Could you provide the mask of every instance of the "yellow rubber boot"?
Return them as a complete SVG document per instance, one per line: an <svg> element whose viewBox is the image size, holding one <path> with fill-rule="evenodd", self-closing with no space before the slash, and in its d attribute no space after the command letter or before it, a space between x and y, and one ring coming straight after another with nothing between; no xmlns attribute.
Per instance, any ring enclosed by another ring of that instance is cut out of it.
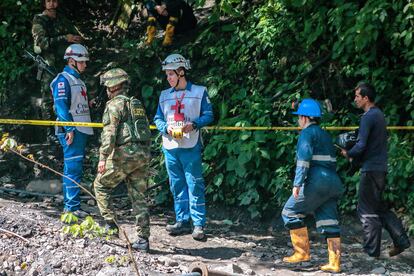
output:
<svg viewBox="0 0 414 276"><path fill-rule="evenodd" d="M340 266L341 264L340 260L341 248L341 242L339 237L335 238L328 238L327 241L328 245L329 263L320 267L320 270L329 272L333 272L337 273L341 271Z"/></svg>
<svg viewBox="0 0 414 276"><path fill-rule="evenodd" d="M310 260L310 247L308 234L307 227L303 227L296 229L290 230L290 234L292 243L294 249L294 253L292 256L286 257L283 258L283 261L288 263L292 263L305 262Z"/></svg>
<svg viewBox="0 0 414 276"><path fill-rule="evenodd" d="M149 17L148 20L147 33L146 31L147 37L147 38L145 42L148 45L150 45L154 39L155 37L156 32L156 28L155 24L156 20L155 17Z"/></svg>
<svg viewBox="0 0 414 276"><path fill-rule="evenodd" d="M175 26L178 21L178 18L174 17L170 17L169 22L166 27L164 38L162 45L165 46L170 46L172 43L175 30Z"/></svg>

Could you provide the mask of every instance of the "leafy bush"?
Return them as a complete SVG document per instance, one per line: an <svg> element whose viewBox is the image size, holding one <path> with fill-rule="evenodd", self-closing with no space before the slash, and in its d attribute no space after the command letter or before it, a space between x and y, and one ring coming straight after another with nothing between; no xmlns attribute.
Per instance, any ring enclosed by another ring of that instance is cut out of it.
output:
<svg viewBox="0 0 414 276"><path fill-rule="evenodd" d="M132 37L117 38L117 45L112 45L99 34L95 48L118 48L122 51L117 57L117 62L132 76L132 92L142 96L150 118L156 111L159 92L166 87L165 77L160 68L160 61L171 52L180 52L192 61L191 79L208 87L216 116L215 124L235 126L296 126L296 119L291 114L291 102L306 97L312 97L321 101L329 99L333 106L333 112L324 114L323 126L346 126L358 124L360 111L352 106L353 88L359 80L367 80L375 86L378 92L378 105L385 113L389 125L414 125L414 86L413 82L414 62L413 32L414 28L414 4L401 1L370 0L366 1L268 0L259 1L217 0L208 17L202 22L193 41L172 49L142 46L142 38ZM280 208L291 193L291 184L294 172L297 132L269 131L226 131L214 130L205 132L204 169L207 185L206 189L210 204L223 203L247 207L252 217L259 217L276 208ZM409 217L412 226L414 219L414 200L412 187L414 166L413 153L413 134L402 132L390 132L389 147L389 184L384 198ZM26 4L18 6L10 1L2 1L2 9L11 11L0 28L1 46L8 51L1 53L0 70L0 81L3 85L9 79L16 79L24 68L19 62L7 63L5 57L10 55L13 62L19 41L13 36L15 32L27 42L29 38L22 26L28 27L27 17L32 17L33 10ZM348 163L338 156L338 170L347 188L347 192L340 202L340 209L344 212L355 211L359 175L352 173ZM157 183L166 181L166 173L157 137L153 150L159 154L154 161L160 172L155 178ZM157 193L157 203L170 199L167 184L162 191ZM204 0L193 0L196 5L204 4ZM102 63L110 61L102 57ZM0 95L6 95L3 89Z"/></svg>

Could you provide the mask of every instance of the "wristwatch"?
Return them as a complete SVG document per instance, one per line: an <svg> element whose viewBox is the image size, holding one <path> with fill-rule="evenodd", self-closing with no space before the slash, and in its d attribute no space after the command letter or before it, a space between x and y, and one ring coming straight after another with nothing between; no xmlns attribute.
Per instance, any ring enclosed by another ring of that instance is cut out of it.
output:
<svg viewBox="0 0 414 276"><path fill-rule="evenodd" d="M192 123L194 131L195 130L198 128L197 123L193 121Z"/></svg>

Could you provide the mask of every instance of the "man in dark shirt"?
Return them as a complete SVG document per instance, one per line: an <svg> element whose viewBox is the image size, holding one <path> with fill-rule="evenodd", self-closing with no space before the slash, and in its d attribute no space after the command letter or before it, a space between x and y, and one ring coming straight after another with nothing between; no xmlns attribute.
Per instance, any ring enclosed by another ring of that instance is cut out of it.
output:
<svg viewBox="0 0 414 276"><path fill-rule="evenodd" d="M342 149L342 155L351 159L358 158L362 163L357 212L363 226L364 238L363 246L366 253L373 257L379 257L380 253L382 226L388 231L393 241L394 245L389 252L390 257L401 253L411 245L403 227L400 219L392 212L388 208L386 204L382 200L382 194L385 188L386 183L387 163L387 139L386 124L384 115L380 109L375 106L375 89L370 85L366 83L360 83L355 89L355 97L354 101L358 107L364 110L360 123L358 137L358 142L348 151Z"/></svg>

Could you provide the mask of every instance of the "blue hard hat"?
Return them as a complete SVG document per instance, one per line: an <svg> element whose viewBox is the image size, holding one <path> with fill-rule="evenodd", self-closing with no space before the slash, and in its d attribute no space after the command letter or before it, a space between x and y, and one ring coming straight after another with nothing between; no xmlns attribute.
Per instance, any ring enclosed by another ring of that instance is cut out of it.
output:
<svg viewBox="0 0 414 276"><path fill-rule="evenodd" d="M292 114L305 116L312 117L321 117L322 115L321 107L317 101L313 99L304 99L299 105L299 107L297 111L296 112L292 112Z"/></svg>

